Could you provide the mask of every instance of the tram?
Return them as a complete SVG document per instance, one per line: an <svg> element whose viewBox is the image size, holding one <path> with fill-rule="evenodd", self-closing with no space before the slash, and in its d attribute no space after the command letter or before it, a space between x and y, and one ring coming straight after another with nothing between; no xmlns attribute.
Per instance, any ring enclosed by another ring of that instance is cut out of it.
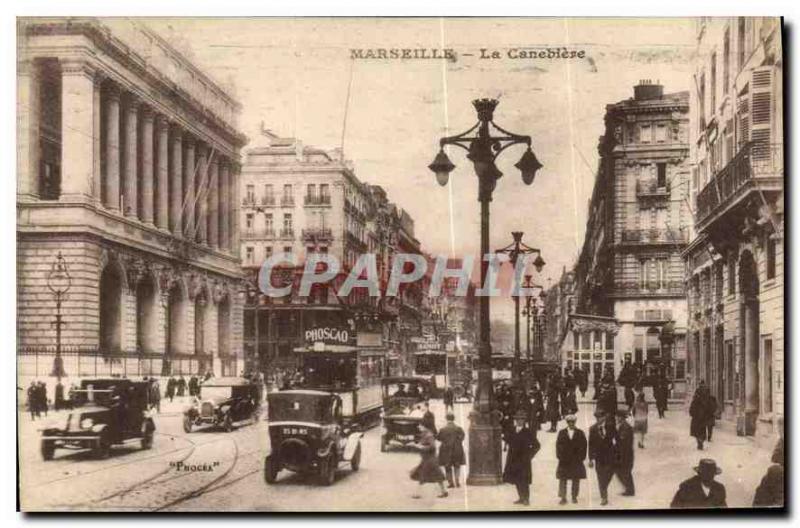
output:
<svg viewBox="0 0 800 528"><path fill-rule="evenodd" d="M363 347L347 344L316 344L294 349L300 358L303 389L323 391L337 394L342 400L342 417L345 423L354 423L364 428L379 424L382 405L381 379L386 373L387 350L381 347Z"/></svg>

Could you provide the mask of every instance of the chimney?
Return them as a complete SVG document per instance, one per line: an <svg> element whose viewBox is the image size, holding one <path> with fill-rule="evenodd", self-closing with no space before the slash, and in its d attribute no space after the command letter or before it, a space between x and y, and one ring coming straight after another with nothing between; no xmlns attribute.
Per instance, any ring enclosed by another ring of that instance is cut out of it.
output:
<svg viewBox="0 0 800 528"><path fill-rule="evenodd" d="M653 83L650 79L640 80L638 85L634 87L634 99L638 101L642 100L655 99L661 98L663 95L663 85L657 83Z"/></svg>

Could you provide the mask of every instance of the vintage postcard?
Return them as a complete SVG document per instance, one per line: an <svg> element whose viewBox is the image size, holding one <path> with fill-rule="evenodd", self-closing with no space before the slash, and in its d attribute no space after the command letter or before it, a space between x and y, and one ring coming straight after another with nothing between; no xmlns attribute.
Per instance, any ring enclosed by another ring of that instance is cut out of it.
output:
<svg viewBox="0 0 800 528"><path fill-rule="evenodd" d="M784 508L785 349L783 23L780 18L150 18L33 17L17 19L16 326L19 509L26 512L501 512Z"/></svg>

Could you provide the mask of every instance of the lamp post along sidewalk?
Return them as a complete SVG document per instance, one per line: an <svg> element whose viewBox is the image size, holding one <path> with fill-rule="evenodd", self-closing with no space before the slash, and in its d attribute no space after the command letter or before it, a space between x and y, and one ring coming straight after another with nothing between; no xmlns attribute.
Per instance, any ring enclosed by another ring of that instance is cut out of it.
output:
<svg viewBox="0 0 800 528"><path fill-rule="evenodd" d="M527 255L537 254L537 256L533 264L537 271L540 273L545 264L539 249L533 248L528 246L522 242L523 232L519 231L512 232L513 241L510 245L496 251L499 254L507 254L509 257L509 261L515 269L521 255L524 258ZM520 292L515 291L516 287L511 291L514 304L515 337L514 360L512 374L512 385L518 389L521 385L521 356L520 333Z"/></svg>
<svg viewBox="0 0 800 528"><path fill-rule="evenodd" d="M449 145L460 147L467 151L467 158L472 162L479 181L478 199L480 203L481 227L480 236L481 262L480 275L481 285L485 284L489 263L484 259L489 253L489 234L490 204L497 180L502 176L495 163L497 156L511 145L524 144L528 147L521 158L515 165L522 173L523 182L528 185L532 183L538 170L542 167L531 149L531 138L508 132L493 123L493 113L499 101L492 99L477 99L472 103L477 113L478 121L472 128L460 134L440 139L440 150L429 167L435 173L438 183L443 186L447 184L450 173L455 167L443 149ZM491 350L490 335L490 299L486 296L479 296L480 327L479 336L478 385L469 430L469 474L467 480L467 485L491 485L501 483L501 433L498 414L495 408L492 386Z"/></svg>
<svg viewBox="0 0 800 528"><path fill-rule="evenodd" d="M51 375L57 378L58 382L67 375L64 368L62 353L62 327L66 325L62 317L62 302L71 286L72 280L67 268L66 262L60 250L47 276L47 286L55 296L56 304L56 312L55 319L53 323L56 330L56 347L54 360Z"/></svg>

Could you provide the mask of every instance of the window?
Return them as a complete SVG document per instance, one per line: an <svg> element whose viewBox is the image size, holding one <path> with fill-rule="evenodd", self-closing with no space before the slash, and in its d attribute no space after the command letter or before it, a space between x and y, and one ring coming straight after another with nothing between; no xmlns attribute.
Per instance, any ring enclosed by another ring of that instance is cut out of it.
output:
<svg viewBox="0 0 800 528"><path fill-rule="evenodd" d="M247 230L252 230L254 222L254 215L251 213L247 213L246 216L246 220L245 225Z"/></svg>
<svg viewBox="0 0 800 528"><path fill-rule="evenodd" d="M264 189L264 200L265 204L270 204L274 203L274 196L273 185L271 184L265 184Z"/></svg>
<svg viewBox="0 0 800 528"><path fill-rule="evenodd" d="M657 187L662 188L666 187L667 180L666 171L666 163L656 163L657 171Z"/></svg>
<svg viewBox="0 0 800 528"><path fill-rule="evenodd" d="M293 247L291 246L284 246L283 248L283 252L289 254L293 252Z"/></svg>
<svg viewBox="0 0 800 528"><path fill-rule="evenodd" d="M581 334L581 349L585 350L589 350L591 349L590 342L590 333L588 332L584 332L582 333Z"/></svg>
<svg viewBox="0 0 800 528"><path fill-rule="evenodd" d="M719 262L714 265L715 300L719 301L722 299L723 293L724 280L723 275L723 267L722 262Z"/></svg>
<svg viewBox="0 0 800 528"><path fill-rule="evenodd" d="M605 335L606 342L605 346L606 350L613 350L614 348L614 337L613 333L609 332L606 332Z"/></svg>
<svg viewBox="0 0 800 528"><path fill-rule="evenodd" d="M668 128L667 128L666 124L658 124L655 128L655 141L663 143L667 141L667 132Z"/></svg>
<svg viewBox="0 0 800 528"><path fill-rule="evenodd" d="M292 218L292 214L290 213L285 213L283 216L283 229L288 232L292 230L293 225Z"/></svg>
<svg viewBox="0 0 800 528"><path fill-rule="evenodd" d="M735 295L736 289L736 265L735 254L731 253L728 257L727 268L728 266L728 295Z"/></svg>
<svg viewBox="0 0 800 528"><path fill-rule="evenodd" d="M246 249L245 253L246 257L246 262L249 264L253 264L254 258L254 248L251 246L247 246Z"/></svg>
<svg viewBox="0 0 800 528"><path fill-rule="evenodd" d="M686 377L686 359L676 359L674 365L674 380L684 380Z"/></svg>
<svg viewBox="0 0 800 528"><path fill-rule="evenodd" d="M644 359L644 335L642 329L637 329L638 333L634 335L634 363L642 363Z"/></svg>
<svg viewBox="0 0 800 528"><path fill-rule="evenodd" d="M640 285L642 289L656 290L660 290L667 287L668 260L662 258L643 259L640 264Z"/></svg>
<svg viewBox="0 0 800 528"><path fill-rule="evenodd" d="M710 108L712 115L716 110L716 80L716 63L717 57L716 53L712 53L711 57L710 74Z"/></svg>
<svg viewBox="0 0 800 528"><path fill-rule="evenodd" d="M776 258L777 240L771 236L767 236L766 247L766 273L767 279L771 279L775 278L776 272Z"/></svg>
<svg viewBox="0 0 800 528"><path fill-rule="evenodd" d="M273 225L273 214L271 213L266 213L265 216L265 228L268 233L272 232L274 228Z"/></svg>
<svg viewBox="0 0 800 528"><path fill-rule="evenodd" d="M726 28L724 35L723 46L723 93L724 95L728 93L728 88L730 72L730 28Z"/></svg>
<svg viewBox="0 0 800 528"><path fill-rule="evenodd" d="M706 124L705 100L706 92L706 85L705 74L704 72L700 74L699 87L698 99L699 107L699 118L698 123L699 129L699 133L703 134Z"/></svg>
<svg viewBox="0 0 800 528"><path fill-rule="evenodd" d="M574 349L579 351L580 347L579 338L580 334L577 332L573 331Z"/></svg>
<svg viewBox="0 0 800 528"><path fill-rule="evenodd" d="M248 184L246 187L246 201L249 203L254 203L255 199L255 194L254 185Z"/></svg>
<svg viewBox="0 0 800 528"><path fill-rule="evenodd" d="M650 123L642 123L640 126L640 143L650 143L652 140L652 132Z"/></svg>
<svg viewBox="0 0 800 528"><path fill-rule="evenodd" d="M660 339L660 333L658 329L653 327L647 331L645 340L646 348L646 360L649 361L659 358L661 350Z"/></svg>
<svg viewBox="0 0 800 528"><path fill-rule="evenodd" d="M329 184L320 184L319 188L320 194L321 199L322 197L323 202L328 201L330 197Z"/></svg>
<svg viewBox="0 0 800 528"><path fill-rule="evenodd" d="M762 413L771 413L773 410L772 398L773 394L772 379L773 358L772 341L772 336L764 336L762 339L762 362L761 366L762 378Z"/></svg>
<svg viewBox="0 0 800 528"><path fill-rule="evenodd" d="M272 246L268 246L265 246L265 258L267 258L267 259L271 257L273 253L273 249Z"/></svg>
<svg viewBox="0 0 800 528"><path fill-rule="evenodd" d="M308 184L307 187L307 195L310 199L314 199L316 196L316 185L314 184Z"/></svg>

